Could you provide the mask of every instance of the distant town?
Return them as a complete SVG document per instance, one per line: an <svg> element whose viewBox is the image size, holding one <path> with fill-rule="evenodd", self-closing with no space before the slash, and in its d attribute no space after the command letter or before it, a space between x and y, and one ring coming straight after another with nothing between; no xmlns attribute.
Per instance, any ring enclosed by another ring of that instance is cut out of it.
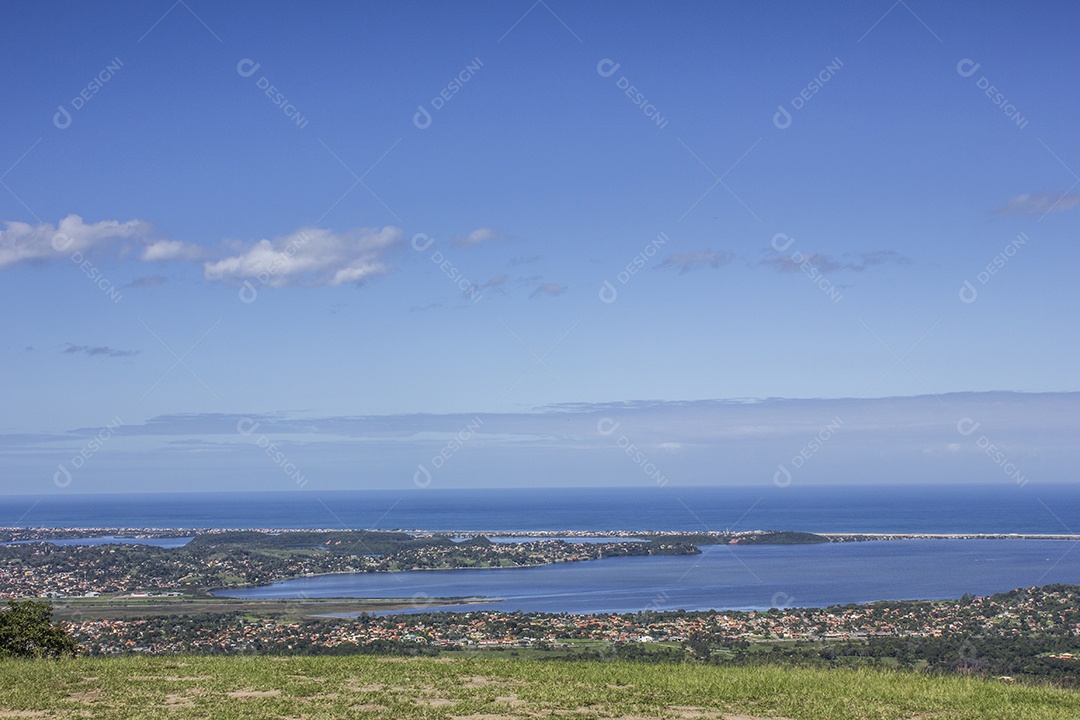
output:
<svg viewBox="0 0 1080 720"><path fill-rule="evenodd" d="M854 640L880 636L926 638L957 636L1032 637L1047 633L1073 639L1080 638L1080 586L1046 586L986 597L967 597L954 601L893 601L825 608L775 608L765 611L711 611L701 612L645 610L637 613L592 615L480 611L363 615L357 618L297 617L290 619L255 619L243 612L213 618L173 616L124 620L82 620L71 623L76 636L88 651L102 654L125 653L339 651L389 644L445 649L555 647L585 640L612 643L692 643L722 646L736 640ZM291 608L302 613L302 604Z"/></svg>
<svg viewBox="0 0 1080 720"><path fill-rule="evenodd" d="M433 533L421 531L261 530L232 530L125 528L0 528L0 598L61 598L129 595L133 597L199 595L217 589L252 587L300 577L338 573L391 572L413 570L528 567L626 556L699 554L699 545L734 544L797 544L946 538L950 539L1005 538L1080 539L1073 535L905 534L819 534L793 531L685 532L576 531L542 532ZM171 548L152 544L173 540Z"/></svg>
<svg viewBox="0 0 1080 720"><path fill-rule="evenodd" d="M147 528L0 528L0 598L46 598L85 654L258 653L338 654L349 653L414 654L501 652L536 654L553 659L596 656L659 661L757 662L764 659L817 664L879 664L1015 674L1075 684L1080 637L1080 587L1068 585L1027 588L988 597L967 596L949 601L901 601L814 608L777 607L761 611L662 611L664 596L637 613L609 614L536 613L468 609L481 598L241 599L214 596L215 589L252 587L289 579L325 574L473 568L513 568L631 556L699 554L699 544L793 544L936 538L1073 538L1069 536L837 534L773 531L688 533L668 532L562 532L457 534L416 531L265 530L166 530ZM453 604L455 613L438 609Z"/></svg>

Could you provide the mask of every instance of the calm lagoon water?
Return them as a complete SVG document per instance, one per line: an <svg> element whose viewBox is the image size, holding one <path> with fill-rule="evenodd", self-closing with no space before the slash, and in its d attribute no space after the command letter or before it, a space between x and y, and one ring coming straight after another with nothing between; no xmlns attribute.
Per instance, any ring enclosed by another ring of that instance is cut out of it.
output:
<svg viewBox="0 0 1080 720"><path fill-rule="evenodd" d="M774 606L822 606L888 599L956 599L965 593L984 594L1049 583L1080 583L1080 549L1075 541L1027 540L907 540L792 546L704 546L702 555L615 558L520 569L428 571L344 574L299 579L220 594L243 598L350 597L384 598L483 597L502 601L454 608L586 613L639 611L649 609L762 609Z"/></svg>

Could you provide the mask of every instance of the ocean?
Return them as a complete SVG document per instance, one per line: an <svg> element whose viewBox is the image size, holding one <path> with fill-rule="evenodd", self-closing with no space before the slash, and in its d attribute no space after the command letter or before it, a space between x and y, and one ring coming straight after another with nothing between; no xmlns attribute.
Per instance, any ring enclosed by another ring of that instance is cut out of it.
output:
<svg viewBox="0 0 1080 720"><path fill-rule="evenodd" d="M820 532L953 533L1020 533L1043 534L1080 533L1080 492L1070 486L975 486L945 485L875 486L869 484L856 486L802 487L690 487L435 490L427 489L314 492L310 490L269 493L193 493L9 495L0 498L0 526L35 527L270 528L278 529L353 528L447 531L624 530L794 530Z"/></svg>

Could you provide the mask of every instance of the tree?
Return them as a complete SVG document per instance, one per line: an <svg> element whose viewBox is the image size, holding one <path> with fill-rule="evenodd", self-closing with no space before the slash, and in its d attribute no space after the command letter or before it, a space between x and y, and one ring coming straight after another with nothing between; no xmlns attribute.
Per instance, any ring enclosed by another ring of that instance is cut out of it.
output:
<svg viewBox="0 0 1080 720"><path fill-rule="evenodd" d="M0 610L0 657L58 657L66 654L74 655L77 649L77 644L73 638L68 635L62 624L51 622L52 608L48 603L31 600L7 600L7 608Z"/></svg>

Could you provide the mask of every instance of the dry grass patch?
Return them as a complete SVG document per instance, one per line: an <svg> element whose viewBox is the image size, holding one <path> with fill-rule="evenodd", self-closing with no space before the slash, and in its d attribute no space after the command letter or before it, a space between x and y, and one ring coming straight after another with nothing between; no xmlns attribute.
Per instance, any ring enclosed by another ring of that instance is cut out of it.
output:
<svg viewBox="0 0 1080 720"><path fill-rule="evenodd" d="M482 676L476 676L466 677L464 676L460 679L464 680L463 687L468 688L474 688L488 686L522 686L526 684L524 681L516 680L497 680Z"/></svg>
<svg viewBox="0 0 1080 720"><path fill-rule="evenodd" d="M171 693L165 696L164 701L164 705L168 707L194 707L194 701L186 695Z"/></svg>
<svg viewBox="0 0 1080 720"><path fill-rule="evenodd" d="M281 695L281 690L276 689L268 690L258 690L245 689L230 691L226 693L230 698L247 699L268 697L272 697Z"/></svg>
<svg viewBox="0 0 1080 720"><path fill-rule="evenodd" d="M100 690L96 689L78 693L74 693L68 696L68 700L83 703L93 703L99 699L101 692Z"/></svg>

